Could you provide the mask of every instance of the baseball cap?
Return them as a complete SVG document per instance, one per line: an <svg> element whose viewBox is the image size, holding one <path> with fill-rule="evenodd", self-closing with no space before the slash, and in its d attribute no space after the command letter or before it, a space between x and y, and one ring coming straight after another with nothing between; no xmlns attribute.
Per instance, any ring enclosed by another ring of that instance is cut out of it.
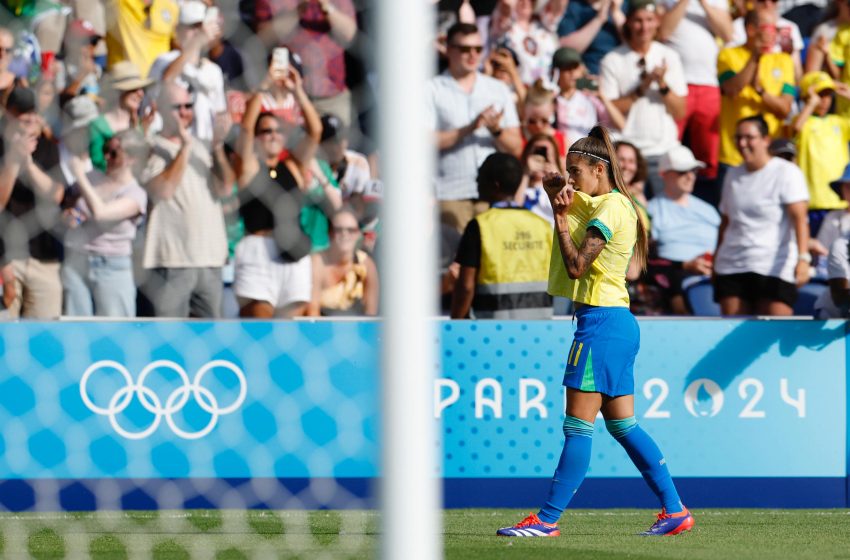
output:
<svg viewBox="0 0 850 560"><path fill-rule="evenodd" d="M792 140L779 138L781 139L776 139L771 142L768 149L770 155L775 156L785 156L783 155L797 156L797 147Z"/></svg>
<svg viewBox="0 0 850 560"><path fill-rule="evenodd" d="M567 47L561 47L555 51L552 60L552 67L555 68L562 69L580 64L583 62L580 54L577 50Z"/></svg>
<svg viewBox="0 0 850 560"><path fill-rule="evenodd" d="M344 125L340 118L332 114L326 114L321 117L322 130L321 141L322 142L333 139L338 139L344 133Z"/></svg>
<svg viewBox="0 0 850 560"><path fill-rule="evenodd" d="M826 72L821 71L805 73L800 82L800 92L802 97L804 98L808 97L809 89L814 88L815 92L819 94L823 91L828 90L835 90L835 82Z"/></svg>
<svg viewBox="0 0 850 560"><path fill-rule="evenodd" d="M204 3L196 0L189 0L182 3L180 9L178 21L179 25L194 25L203 22L205 18L207 7Z"/></svg>
<svg viewBox="0 0 850 560"><path fill-rule="evenodd" d="M74 98L67 102L63 108L63 133L67 133L78 128L85 127L99 116L99 111L97 105L89 96L81 95Z"/></svg>
<svg viewBox="0 0 850 560"><path fill-rule="evenodd" d="M91 39L95 37L100 37L93 25L89 21L81 19L75 19L68 24L65 34L66 39L78 42L83 42Z"/></svg>
<svg viewBox="0 0 850 560"><path fill-rule="evenodd" d="M630 1L626 15L628 17L632 16L635 13L640 10L646 10L652 12L657 12L657 3L653 0L635 0L631 2Z"/></svg>
<svg viewBox="0 0 850 560"><path fill-rule="evenodd" d="M659 172L672 171L683 172L706 168L706 164L696 159L690 149L685 146L680 145L673 148L662 156L659 161Z"/></svg>
<svg viewBox="0 0 850 560"><path fill-rule="evenodd" d="M26 113L35 112L36 108L36 101L34 93L30 88L19 86L14 88L7 98L6 107L7 111L18 115Z"/></svg>

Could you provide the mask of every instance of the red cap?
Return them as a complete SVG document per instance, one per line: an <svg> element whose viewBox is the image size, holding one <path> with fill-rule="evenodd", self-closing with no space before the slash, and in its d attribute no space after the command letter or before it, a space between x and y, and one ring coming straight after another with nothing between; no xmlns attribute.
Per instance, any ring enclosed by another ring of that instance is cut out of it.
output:
<svg viewBox="0 0 850 560"><path fill-rule="evenodd" d="M70 22L66 30L66 38L73 40L87 40L96 37L100 37L100 36L89 21L80 19L77 19Z"/></svg>

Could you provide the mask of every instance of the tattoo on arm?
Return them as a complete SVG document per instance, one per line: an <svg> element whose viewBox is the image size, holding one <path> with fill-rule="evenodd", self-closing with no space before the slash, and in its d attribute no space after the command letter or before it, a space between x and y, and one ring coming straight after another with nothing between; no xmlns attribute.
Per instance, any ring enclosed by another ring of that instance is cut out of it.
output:
<svg viewBox="0 0 850 560"><path fill-rule="evenodd" d="M567 232L561 232L558 237L563 259L570 277L574 279L583 276L602 251L607 243L606 239L597 228L591 227L587 231L580 247L577 248Z"/></svg>

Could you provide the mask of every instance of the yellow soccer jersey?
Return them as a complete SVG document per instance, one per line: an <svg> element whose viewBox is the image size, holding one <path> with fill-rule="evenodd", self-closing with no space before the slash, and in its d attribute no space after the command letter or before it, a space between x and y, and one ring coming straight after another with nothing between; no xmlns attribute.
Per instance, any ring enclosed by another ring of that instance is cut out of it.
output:
<svg viewBox="0 0 850 560"><path fill-rule="evenodd" d="M843 24L838 27L836 34L831 42L829 47L830 55L836 65L841 68L841 74L840 78L843 83L850 84L850 69L846 63L850 55L850 24ZM846 117L850 117L850 101L841 96L836 96L836 114Z"/></svg>
<svg viewBox="0 0 850 560"><path fill-rule="evenodd" d="M847 204L830 188L829 183L841 176L850 159L848 152L848 143L850 143L850 119L829 113L823 117L811 116L804 124L797 139L799 155L799 165L806 178L810 196L809 205L810 209L836 209L845 208Z"/></svg>
<svg viewBox="0 0 850 560"><path fill-rule="evenodd" d="M751 85L747 85L734 98L726 95L722 96L720 116L720 146L719 161L727 165L736 166L742 164L742 159L737 149L734 138L737 120L762 113L768 125L770 134L775 135L781 125L781 121L776 116L765 109L762 98ZM783 53L769 53L761 56L758 72L760 83L765 92L775 96L785 94L796 95L793 62L789 54ZM744 46L723 49L718 56L718 79L721 84L725 81L733 77L745 67L751 56L750 50Z"/></svg>
<svg viewBox="0 0 850 560"><path fill-rule="evenodd" d="M158 56L169 51L171 39L178 21L179 7L173 0L152 0L147 9L143 0L109 0L107 7L107 29L106 42L108 51L107 64L110 68L113 64L128 59L137 65L142 77L147 76L151 66Z"/></svg>
<svg viewBox="0 0 850 560"><path fill-rule="evenodd" d="M631 203L627 197L616 190L608 194L592 197L577 191L568 216L569 234L577 247L581 246L589 226L597 227L607 240L605 247L583 276L574 280L569 278L560 250L557 233L553 245L550 263L548 292L552 295L567 297L575 302L598 306L619 307L629 307L629 300L625 277L637 238L637 216Z"/></svg>

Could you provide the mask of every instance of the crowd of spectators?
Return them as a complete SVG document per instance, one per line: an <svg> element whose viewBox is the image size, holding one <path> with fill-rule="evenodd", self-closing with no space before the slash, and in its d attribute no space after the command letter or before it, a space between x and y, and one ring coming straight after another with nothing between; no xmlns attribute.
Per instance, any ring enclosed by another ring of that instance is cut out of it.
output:
<svg viewBox="0 0 850 560"><path fill-rule="evenodd" d="M237 316L259 318L334 315L377 315L380 279L370 254L375 245L382 188L370 136L370 89L363 63L365 6L356 7L352 0L261 0L239 3L208 0L26 0L0 3L0 259L6 318L109 317L215 318Z"/></svg>
<svg viewBox="0 0 850 560"><path fill-rule="evenodd" d="M368 22L371 3L352 0L60 0L0 1L0 273L5 317L280 317L379 314L378 210L383 189L371 130L375 114ZM476 316L476 302L523 301L542 317L569 310L569 303L539 293L539 220L553 220L541 180L546 172L564 172L567 148L598 123L612 130L623 176L652 240L648 271L629 270L633 309L641 314L690 313L686 286L710 277L724 314L791 314L798 289L814 277L830 283L819 304L825 315L846 314L849 282L829 251L850 239L849 187L850 139L850 9L847 1L760 0L439 0L434 52L439 72L428 85L426 111L438 155L433 187L440 222L443 310L447 315ZM516 272L500 277L497 297L481 297L486 273L505 256L486 253L496 237L512 250L534 248L531 280ZM491 164L521 179L518 185L481 167L494 152L514 159ZM511 228L478 217L492 208L526 208L530 215L492 212ZM492 308L478 316L508 316Z"/></svg>
<svg viewBox="0 0 850 560"><path fill-rule="evenodd" d="M847 182L850 177L850 68L850 7L845 0L625 0L443 0L437 46L442 55L441 74L430 83L428 114L434 130L439 156L434 184L445 228L456 228L461 249L481 235L477 216L488 208L474 185L478 169L492 152L516 156L526 172L511 204L551 220L551 209L539 183L544 171L562 171L569 146L599 122L612 130L623 178L651 237L648 270L628 270L633 312L647 314L692 314L694 306L687 296L690 286L710 284L718 311L725 315L792 315L797 307L822 317L846 316L849 298L846 256L850 235ZM455 263L445 254L442 291L468 300L468 278L452 288L450 281L469 266L468 251L460 250ZM480 256L481 265L504 258L493 250Z"/></svg>

